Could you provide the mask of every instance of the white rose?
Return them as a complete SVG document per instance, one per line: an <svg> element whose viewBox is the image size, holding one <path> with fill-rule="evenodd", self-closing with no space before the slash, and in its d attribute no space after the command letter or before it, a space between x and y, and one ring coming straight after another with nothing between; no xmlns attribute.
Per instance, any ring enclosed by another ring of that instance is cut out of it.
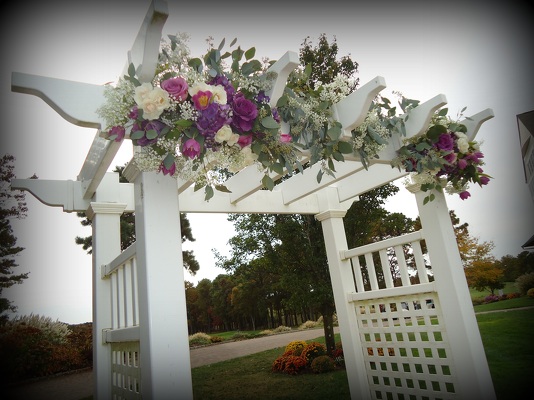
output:
<svg viewBox="0 0 534 400"><path fill-rule="evenodd" d="M469 149L469 144L466 138L459 138L457 141L457 145L460 152L463 153L467 153Z"/></svg>
<svg viewBox="0 0 534 400"><path fill-rule="evenodd" d="M218 130L214 138L216 142L221 143L228 141L231 137L233 133L229 125L224 125L223 127Z"/></svg>
<svg viewBox="0 0 534 400"><path fill-rule="evenodd" d="M226 104L227 102L227 94L223 86L219 85L215 86L211 86L211 91L213 95L213 101L219 104Z"/></svg>
<svg viewBox="0 0 534 400"><path fill-rule="evenodd" d="M169 99L169 94L164 89L157 87L147 93L143 93L141 101L142 102L138 102L139 107L143 110L143 118L149 120L153 120L159 118L162 112L171 105Z"/></svg>
<svg viewBox="0 0 534 400"><path fill-rule="evenodd" d="M140 106L144 101L148 95L153 89L153 86L149 83L146 83L146 82L135 88L134 95L134 99L136 103Z"/></svg>

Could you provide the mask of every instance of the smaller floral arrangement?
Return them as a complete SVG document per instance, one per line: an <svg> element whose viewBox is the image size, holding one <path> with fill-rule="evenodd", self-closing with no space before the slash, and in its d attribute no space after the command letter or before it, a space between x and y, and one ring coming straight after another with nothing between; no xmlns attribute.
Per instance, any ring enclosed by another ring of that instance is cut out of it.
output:
<svg viewBox="0 0 534 400"><path fill-rule="evenodd" d="M427 130L424 134L404 140L404 144L398 151L398 156L391 164L411 173L413 182L420 184L423 191L444 190L450 194L458 194L463 201L471 196L468 190L470 183L475 183L481 186L486 185L490 182L491 177L485 173L482 167L484 163L484 155L480 150L480 144L475 141L470 141L466 134L467 130L466 126L447 117L447 109L441 109L435 113ZM425 204L435 198L432 193L423 199Z"/></svg>

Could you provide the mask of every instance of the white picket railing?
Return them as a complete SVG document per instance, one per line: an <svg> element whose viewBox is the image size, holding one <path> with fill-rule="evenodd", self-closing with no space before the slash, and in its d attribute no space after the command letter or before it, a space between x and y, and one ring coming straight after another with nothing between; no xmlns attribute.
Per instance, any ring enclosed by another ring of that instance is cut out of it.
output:
<svg viewBox="0 0 534 400"><path fill-rule="evenodd" d="M135 242L110 263L102 266L101 273L102 279L111 279L111 327L103 332L103 340L111 345L112 398L116 400L129 399L141 399L140 342L138 284L136 249Z"/></svg>
<svg viewBox="0 0 534 400"><path fill-rule="evenodd" d="M451 356L451 352L438 295L434 283L429 280L432 271L426 264L421 245L424 238L423 230L342 252L341 259L351 259L356 292L347 294L348 301L354 306L371 395L373 399L406 398L457 399L457 372ZM380 261L379 269L374 263L379 257ZM413 261L408 262L405 255L410 255ZM419 279L413 279L415 270Z"/></svg>

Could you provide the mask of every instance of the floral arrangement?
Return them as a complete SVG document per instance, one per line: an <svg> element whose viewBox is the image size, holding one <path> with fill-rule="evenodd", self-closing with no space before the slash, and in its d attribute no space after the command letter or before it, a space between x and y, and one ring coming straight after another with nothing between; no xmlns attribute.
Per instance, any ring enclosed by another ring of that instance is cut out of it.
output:
<svg viewBox="0 0 534 400"><path fill-rule="evenodd" d="M484 163L484 155L480 150L480 144L475 141L470 141L466 135L467 129L464 125L447 117L447 109L442 109L435 113L425 134L404 140L404 144L398 151L398 156L391 164L411 173L412 181L421 185L422 191L429 191L433 189L444 190L450 194L458 194L462 201L470 197L469 189L469 183L475 183L481 186L488 184L491 177L485 173L482 167ZM435 195L431 194L424 199L425 204L434 199Z"/></svg>
<svg viewBox="0 0 534 400"><path fill-rule="evenodd" d="M188 39L187 35L169 35L170 43L163 42L155 76L151 82L141 82L137 79L135 67L131 64L127 75L120 79L115 86L108 86L106 92L107 103L97 111L106 122L107 139L120 141L128 135L134 145L139 147L134 156L135 163L143 171L156 171L195 182L195 191L205 186L206 200L213 196L213 189L228 191L221 183L224 177L256 162L265 171L283 171L284 167L295 163L297 155L289 137L280 133L280 121L276 109L270 106L268 94L275 77L266 72L269 65L254 59L255 48L244 51L239 47L231 52L222 53L224 39L217 49L211 43L207 54L202 58L192 58L186 43ZM266 173L263 184L271 190L274 184Z"/></svg>
<svg viewBox="0 0 534 400"><path fill-rule="evenodd" d="M239 47L223 52L225 39L216 48L209 39L207 53L201 58L191 57L187 34L169 35L169 41L163 41L154 78L149 82L139 82L134 65L130 65L127 74L105 89L106 104L96 111L105 122L104 134L107 139L119 141L129 137L135 146L134 162L141 171L157 171L194 184L194 191L205 188L205 199L209 200L216 190L230 192L223 184L228 177L253 164L264 173L262 185L271 191L275 184L269 173L281 175L302 172L304 162L310 165L322 163L316 179L319 183L324 174L335 175L335 161L344 161L347 154L358 155L365 168L386 147L392 134L405 135L404 120L386 98L377 97L362 124L345 136L340 122L335 119L332 106L352 92L356 83L340 75L325 83L311 80L311 66L300 67L291 73L283 94L274 106L268 95L277 76L267 70L274 61L255 59L255 47L244 51ZM406 140L393 165L411 173L424 190L445 188L449 193L459 193L462 200L470 196L467 188L469 181L484 185L491 179L481 169L483 155L476 142L467 140L465 126L446 118L444 112L436 114L426 134ZM400 105L405 113L419 102L402 97ZM431 193L425 201L434 199ZM235 47L236 39L228 47Z"/></svg>

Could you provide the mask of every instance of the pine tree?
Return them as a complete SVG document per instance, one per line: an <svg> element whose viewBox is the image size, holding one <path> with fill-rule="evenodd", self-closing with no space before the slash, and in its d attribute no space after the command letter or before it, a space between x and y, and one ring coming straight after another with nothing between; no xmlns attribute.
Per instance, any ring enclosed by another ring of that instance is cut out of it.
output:
<svg viewBox="0 0 534 400"><path fill-rule="evenodd" d="M25 193L20 191L11 191L10 185L11 180L15 178L14 169L14 157L10 155L4 155L0 160L0 324L3 324L8 318L8 312L16 312L16 307L13 302L2 296L3 289L8 288L14 285L23 283L24 279L28 279L28 273L15 274L13 270L17 267L16 258L25 248L17 246L17 239L14 235L10 220L14 218L21 219L26 218L27 212L27 207L25 201Z"/></svg>

